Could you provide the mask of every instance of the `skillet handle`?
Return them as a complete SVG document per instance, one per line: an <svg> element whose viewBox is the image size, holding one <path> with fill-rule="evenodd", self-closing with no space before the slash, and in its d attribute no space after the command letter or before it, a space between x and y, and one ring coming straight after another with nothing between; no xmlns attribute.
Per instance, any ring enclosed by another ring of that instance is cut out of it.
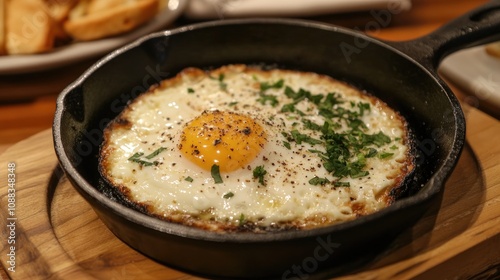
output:
<svg viewBox="0 0 500 280"><path fill-rule="evenodd" d="M492 42L496 40L500 40L500 0L494 0L444 25L430 34L410 41L394 42L387 42L387 43L411 57L426 67L433 72L437 71L439 64L447 55L464 48L472 47Z"/></svg>

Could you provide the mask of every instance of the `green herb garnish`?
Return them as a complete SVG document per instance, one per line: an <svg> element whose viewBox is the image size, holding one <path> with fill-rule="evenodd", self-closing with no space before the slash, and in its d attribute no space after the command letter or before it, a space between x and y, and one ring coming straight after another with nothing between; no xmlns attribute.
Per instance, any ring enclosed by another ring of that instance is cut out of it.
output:
<svg viewBox="0 0 500 280"><path fill-rule="evenodd" d="M191 94L196 92L195 91L195 90L191 88L189 88L188 87L187 92Z"/></svg>
<svg viewBox="0 0 500 280"><path fill-rule="evenodd" d="M220 74L218 79L219 81L219 86L221 90L226 91L227 87L227 83L223 82L225 76L223 75L225 74Z"/></svg>
<svg viewBox="0 0 500 280"><path fill-rule="evenodd" d="M276 107L277 106L279 102L276 96L263 93L260 93L260 97L256 100L259 102L263 105L265 105L269 103L272 107Z"/></svg>
<svg viewBox="0 0 500 280"><path fill-rule="evenodd" d="M244 224L245 222L245 217L243 213L241 213L238 221L240 226Z"/></svg>
<svg viewBox="0 0 500 280"><path fill-rule="evenodd" d="M381 159L385 159L390 157L395 154L393 153L389 153L385 152L378 155L380 156L377 156Z"/></svg>
<svg viewBox="0 0 500 280"><path fill-rule="evenodd" d="M377 150L373 148L369 148L368 152L365 154L365 158L370 158L375 156L375 154L376 156L378 152Z"/></svg>
<svg viewBox="0 0 500 280"><path fill-rule="evenodd" d="M158 161L154 161L152 162L147 160L150 160L166 149L165 147L161 147L151 153L143 158L144 154L143 152L136 152L127 160L138 163L143 166L147 166L158 165L159 163Z"/></svg>
<svg viewBox="0 0 500 280"><path fill-rule="evenodd" d="M264 178L264 177L267 173L267 172L264 168L264 166L257 166L253 171L253 178L258 178L260 184L265 185Z"/></svg>
<svg viewBox="0 0 500 280"><path fill-rule="evenodd" d="M306 99L317 105L319 105L322 100L324 96L322 94L314 95L310 92L301 88L297 91L295 91L291 88L287 86L285 89L285 95L290 98L293 99L294 103L297 103L305 99Z"/></svg>
<svg viewBox="0 0 500 280"><path fill-rule="evenodd" d="M143 166L150 166L155 164L153 162L149 162L141 159L141 157L145 154L141 152L137 152L129 158L127 159L130 161L138 163Z"/></svg>
<svg viewBox="0 0 500 280"><path fill-rule="evenodd" d="M303 119L302 122L304 126L305 129L307 129L315 131L321 131L321 130L323 126L321 126L307 119Z"/></svg>
<svg viewBox="0 0 500 280"><path fill-rule="evenodd" d="M303 112L299 110L295 107L295 103L290 103L282 106L281 111L282 112L290 112L295 113L301 116L305 116L306 114Z"/></svg>
<svg viewBox="0 0 500 280"><path fill-rule="evenodd" d="M224 200L225 199L228 199L234 196L234 193L230 192L229 192L223 195Z"/></svg>
<svg viewBox="0 0 500 280"><path fill-rule="evenodd" d="M223 183L223 181L220 174L220 169L218 165L214 164L211 168L211 176L213 177L214 181L216 184Z"/></svg>
<svg viewBox="0 0 500 280"><path fill-rule="evenodd" d="M302 144L302 142L309 143L310 145L314 145L324 143L321 140L313 138L308 135L300 133L298 130L295 129L291 131L290 134L285 134L285 137L287 137L287 140L296 142L298 145Z"/></svg>
<svg viewBox="0 0 500 280"><path fill-rule="evenodd" d="M314 177L313 178L309 180L309 184L314 185L323 185L331 183L329 182L331 181L326 178L321 178L316 176Z"/></svg>
<svg viewBox="0 0 500 280"><path fill-rule="evenodd" d="M217 80L219 82L219 86L221 90L226 91L227 89L227 83L224 82L225 75L221 73L217 78L216 78L209 76L210 79Z"/></svg>
<svg viewBox="0 0 500 280"><path fill-rule="evenodd" d="M281 79L275 82L276 83L262 82L260 84L260 88L261 92L265 91L272 88L278 89L282 87L284 83L284 81L285 80Z"/></svg>
<svg viewBox="0 0 500 280"><path fill-rule="evenodd" d="M315 177L308 181L311 185L333 184L335 186L349 186L349 182L338 182L345 177L357 178L370 175L366 168L368 158L378 157L382 159L392 156L392 153L380 153L377 149L392 142L390 137L381 132L370 134L366 133L368 129L362 118L371 111L370 103L347 101L343 100L341 94L334 92L323 94L313 94L309 91L301 88L296 90L284 85L283 80L272 83L268 82L260 82L259 102L263 105L277 106L279 102L277 96L265 93L266 90L273 88L279 89L284 87L284 94L292 101L281 106L280 113L294 113L285 115L288 120L297 120L289 132L281 132L284 137L283 144L286 148L291 149L290 143L294 142L299 145L305 143L312 146L320 144L325 149L310 149L309 151L318 155L323 163L323 167L336 178L331 179ZM321 125L304 117L315 111L323 119ZM308 103L305 112L300 110L298 104L304 101ZM302 129L314 131L316 136L304 132L296 125L302 123ZM396 149L394 145L389 149ZM258 178L255 174L253 178Z"/></svg>
<svg viewBox="0 0 500 280"><path fill-rule="evenodd" d="M289 142L285 141L283 141L283 143L284 147L285 147L290 150L291 148L291 146Z"/></svg>
<svg viewBox="0 0 500 280"><path fill-rule="evenodd" d="M167 149L168 148L162 147L159 148L150 154L145 157L147 159L151 159L157 156L158 154Z"/></svg>
<svg viewBox="0 0 500 280"><path fill-rule="evenodd" d="M333 183L335 187L350 187L350 183L348 182L339 182L337 181Z"/></svg>
<svg viewBox="0 0 500 280"><path fill-rule="evenodd" d="M195 180L191 177L189 176L185 178L185 181L192 182Z"/></svg>

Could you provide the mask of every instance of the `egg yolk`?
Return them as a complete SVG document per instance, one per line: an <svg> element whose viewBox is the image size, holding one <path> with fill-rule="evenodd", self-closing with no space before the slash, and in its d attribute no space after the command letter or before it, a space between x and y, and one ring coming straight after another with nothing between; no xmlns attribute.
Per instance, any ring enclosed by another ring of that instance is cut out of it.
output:
<svg viewBox="0 0 500 280"><path fill-rule="evenodd" d="M216 111L205 111L199 116L187 123L182 132L179 147L180 151L192 162L206 170L211 170L211 167L215 164L219 166L220 171L225 172L229 172L244 167L256 157L260 152L267 140L265 132L261 126L251 118L245 115L224 111L214 110Z"/></svg>

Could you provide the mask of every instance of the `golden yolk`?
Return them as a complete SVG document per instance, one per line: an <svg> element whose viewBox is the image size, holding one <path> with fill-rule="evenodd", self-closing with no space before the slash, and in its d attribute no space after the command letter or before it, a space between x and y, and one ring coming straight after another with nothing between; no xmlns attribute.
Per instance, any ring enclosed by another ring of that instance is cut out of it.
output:
<svg viewBox="0 0 500 280"><path fill-rule="evenodd" d="M206 170L211 170L212 165L217 164L221 172L229 172L244 167L256 157L260 152L267 140L263 128L250 117L232 112L220 111L205 111L186 125L183 130L180 141L179 148L184 155L191 161Z"/></svg>

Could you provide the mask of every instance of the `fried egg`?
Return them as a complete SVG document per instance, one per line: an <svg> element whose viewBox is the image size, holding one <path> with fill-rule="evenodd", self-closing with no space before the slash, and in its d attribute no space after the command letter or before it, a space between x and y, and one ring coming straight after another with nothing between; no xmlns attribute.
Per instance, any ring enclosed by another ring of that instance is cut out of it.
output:
<svg viewBox="0 0 500 280"><path fill-rule="evenodd" d="M399 186L414 167L407 126L404 119L382 101L343 82L316 73L277 69L268 70L244 65L228 65L212 70L187 68L172 78L163 81L135 99L105 129L99 162L100 172L107 182L122 192L127 199L144 209L150 215L169 221L219 232L236 231L265 232L269 231L313 228L343 222L378 211L391 203L391 190Z"/></svg>

